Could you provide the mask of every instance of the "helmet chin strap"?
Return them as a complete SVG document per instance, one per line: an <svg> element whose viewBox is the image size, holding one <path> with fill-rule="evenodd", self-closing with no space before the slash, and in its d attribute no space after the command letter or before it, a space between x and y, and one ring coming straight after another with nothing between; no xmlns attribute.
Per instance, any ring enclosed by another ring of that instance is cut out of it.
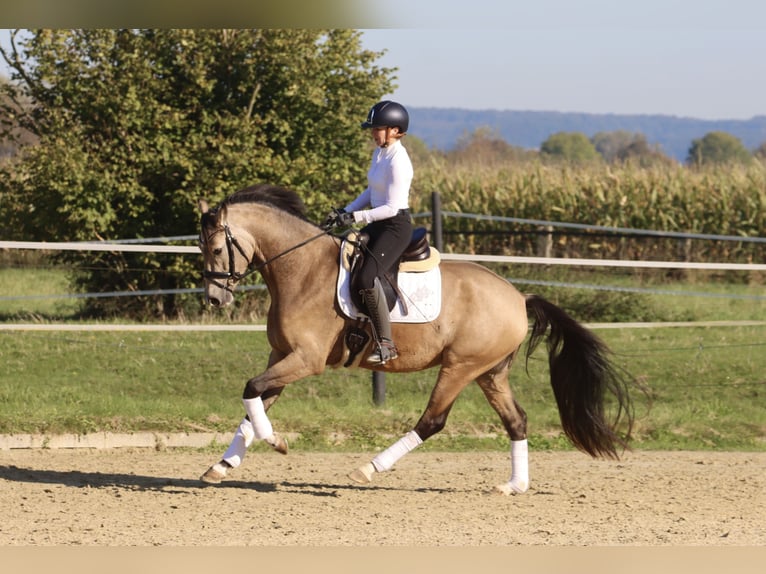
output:
<svg viewBox="0 0 766 574"><path fill-rule="evenodd" d="M379 147L383 148L387 148L389 146L389 142L390 136L389 138L390 130L393 129L389 126L387 126L386 129L386 135L384 143L379 146Z"/></svg>

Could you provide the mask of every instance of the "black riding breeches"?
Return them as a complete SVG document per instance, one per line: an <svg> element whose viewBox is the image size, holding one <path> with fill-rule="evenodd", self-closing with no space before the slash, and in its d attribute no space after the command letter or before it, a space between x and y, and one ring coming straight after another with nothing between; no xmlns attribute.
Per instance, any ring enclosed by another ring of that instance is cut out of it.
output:
<svg viewBox="0 0 766 574"><path fill-rule="evenodd" d="M398 263L401 256L411 241L413 228L411 219L408 211L401 211L396 215L390 218L370 223L363 228L361 232L369 234L368 248L362 267L356 276L355 289L373 289L375 278L398 272Z"/></svg>

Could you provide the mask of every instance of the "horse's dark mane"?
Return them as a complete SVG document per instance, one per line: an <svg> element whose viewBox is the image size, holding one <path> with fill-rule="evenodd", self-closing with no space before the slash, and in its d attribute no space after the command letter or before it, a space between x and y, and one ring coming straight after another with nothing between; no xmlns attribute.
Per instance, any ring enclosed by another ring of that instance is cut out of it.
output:
<svg viewBox="0 0 766 574"><path fill-rule="evenodd" d="M302 219L306 220L306 212L305 205L295 191L277 185L267 184L257 184L237 191L224 200L223 205L230 205L238 203L266 203Z"/></svg>

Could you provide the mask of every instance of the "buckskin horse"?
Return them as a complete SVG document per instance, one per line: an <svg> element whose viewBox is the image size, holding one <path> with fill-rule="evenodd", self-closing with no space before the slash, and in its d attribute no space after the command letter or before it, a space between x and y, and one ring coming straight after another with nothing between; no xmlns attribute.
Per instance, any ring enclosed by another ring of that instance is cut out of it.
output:
<svg viewBox="0 0 766 574"><path fill-rule="evenodd" d="M615 365L604 342L560 308L539 296L522 294L507 281L480 264L464 261L440 262L442 304L437 317L425 323L393 323L393 336L400 353L397 359L374 367L358 357L354 366L390 372L412 372L439 366L438 376L425 409L414 428L373 459L347 475L360 485L371 482L374 474L390 469L396 461L443 428L456 398L469 383L476 382L499 417L510 439L511 478L495 487L502 494L523 493L529 488L529 481L526 413L513 396L507 374L528 335L527 361L541 341L546 340L551 384L565 435L576 448L594 457L619 459L618 451L627 447L634 416L629 389L631 377ZM267 413L289 383L348 364L350 352L346 334L359 321L348 318L339 307L335 285L339 270L340 238L306 219L304 205L295 191L264 183L236 191L214 209L200 199L201 219L200 247L204 260L203 278L206 301L215 308L232 304L237 283L250 273L260 271L271 297L266 330L271 349L266 370L246 382L242 399L246 413L222 459L200 477L206 483L221 483L230 469L241 464L247 448L255 439L267 441L277 452L287 453L287 441L274 431Z"/></svg>

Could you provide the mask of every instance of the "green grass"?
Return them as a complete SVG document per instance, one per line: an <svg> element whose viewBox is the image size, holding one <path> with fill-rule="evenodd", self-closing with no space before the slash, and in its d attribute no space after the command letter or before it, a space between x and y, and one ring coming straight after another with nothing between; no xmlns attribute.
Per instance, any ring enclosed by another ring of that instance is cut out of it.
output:
<svg viewBox="0 0 766 574"><path fill-rule="evenodd" d="M766 326L752 327L714 327L647 329L626 329L608 333L600 331L617 354L620 364L646 384L651 400L650 410L640 409L635 434L637 443L663 448L764 449L766 445L766 411L763 407L766 394L766 377L763 372L766 349Z"/></svg>
<svg viewBox="0 0 766 574"><path fill-rule="evenodd" d="M264 333L222 332L0 332L0 433L45 433L111 431L232 431L243 415L240 398L245 381L263 370L269 353ZM766 326L598 330L598 334L610 345L619 364L637 377L648 390L648 398L635 391L637 417L633 447L647 449L766 449L765 365ZM436 371L388 375L386 403L382 408L372 404L370 372L339 369L289 385L271 413L276 429L301 434L293 447L317 450L377 450L411 428L419 418L435 380ZM640 277L623 272L599 274L556 270L555 274L516 268L503 275L589 284L593 283L687 292L689 296L602 292L571 288L520 285L521 290L540 293L572 312L580 321L633 320L674 321L766 320L766 303L760 283L735 282L695 272L682 280L647 274ZM546 358L541 348L530 363L530 377L519 363L511 370L511 384L528 417L532 448L570 449L563 435L547 375ZM426 443L425 449L507 449L508 443L497 418L476 386L471 384L459 397L444 431ZM28 298L13 301L0 299L0 321L76 321L76 300ZM6 269L0 270L1 296L66 293L66 276L62 270ZM737 297L699 297L698 291Z"/></svg>
<svg viewBox="0 0 766 574"><path fill-rule="evenodd" d="M0 433L124 431L233 431L243 414L240 398L245 381L265 368L268 351L264 333L167 333L0 332ZM634 449L701 449L766 450L766 411L763 407L764 392L763 361L766 327L729 327L603 330L599 332L615 352L617 363L637 376L647 388L651 401L634 392L637 414ZM386 402L382 408L372 404L370 372L339 369L289 385L270 414L277 430L301 434L294 448L321 450L351 450L378 449L413 427L426 403L437 371L388 375ZM476 386L470 385L459 398L443 433L426 444L426 449L506 449L508 444L497 418ZM530 442L534 448L570 448L561 434L558 416L548 380L545 356L539 350L531 363L528 377L521 363L511 370L511 385L529 417Z"/></svg>
<svg viewBox="0 0 766 574"><path fill-rule="evenodd" d="M60 269L40 268L8 268L0 269L0 320L17 320L58 319L72 317L78 309L78 303L77 299L54 297L69 293L69 285L66 271Z"/></svg>

